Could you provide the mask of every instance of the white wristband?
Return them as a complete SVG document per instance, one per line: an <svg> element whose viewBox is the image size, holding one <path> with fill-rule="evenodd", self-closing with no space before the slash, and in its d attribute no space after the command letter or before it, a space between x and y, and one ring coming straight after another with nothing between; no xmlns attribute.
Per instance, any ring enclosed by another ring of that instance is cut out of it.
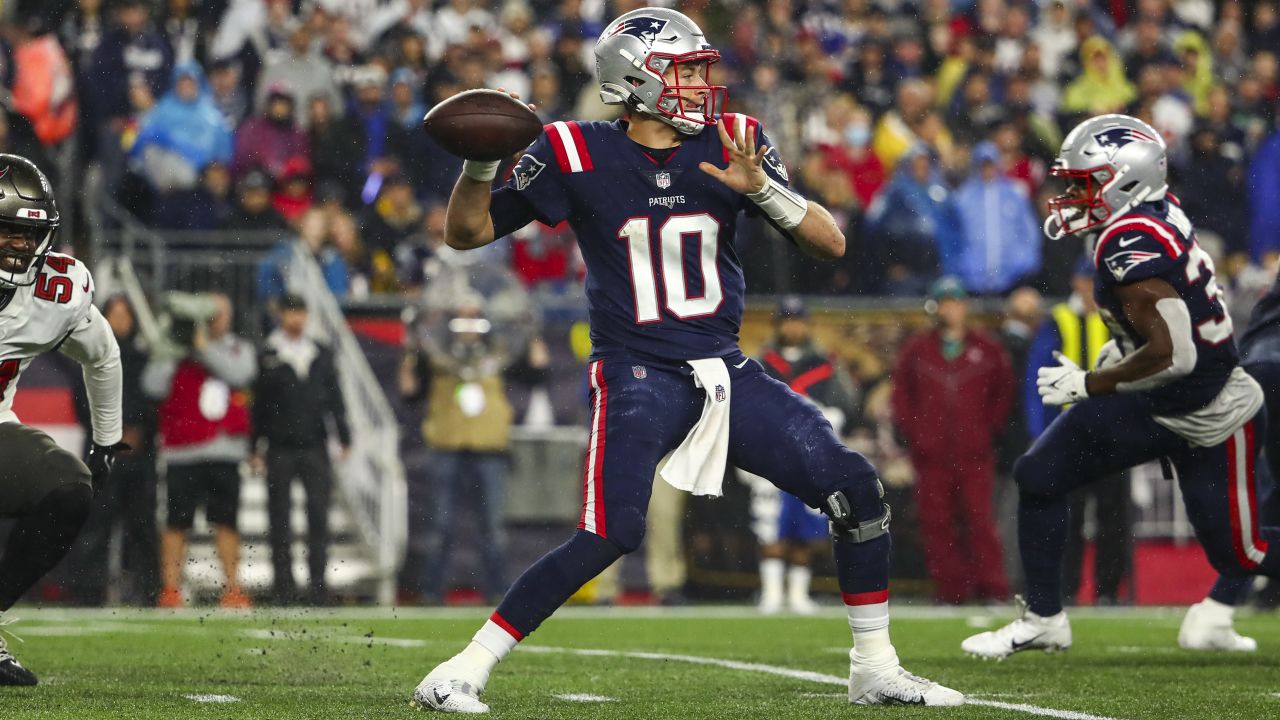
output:
<svg viewBox="0 0 1280 720"><path fill-rule="evenodd" d="M804 197L777 183L766 174L765 186L759 191L747 194L748 198L781 227L787 230L793 229L799 225L808 211L807 201Z"/></svg>
<svg viewBox="0 0 1280 720"><path fill-rule="evenodd" d="M478 161L477 160L464 160L462 171L464 175L478 182L487 183L491 183L497 174L501 161Z"/></svg>

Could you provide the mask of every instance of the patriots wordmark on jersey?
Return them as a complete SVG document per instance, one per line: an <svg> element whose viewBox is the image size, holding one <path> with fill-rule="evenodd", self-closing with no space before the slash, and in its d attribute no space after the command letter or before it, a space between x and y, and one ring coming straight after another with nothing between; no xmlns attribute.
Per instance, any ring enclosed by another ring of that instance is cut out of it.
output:
<svg viewBox="0 0 1280 720"><path fill-rule="evenodd" d="M19 377L37 355L57 349L86 365L92 365L115 354L115 340L107 323L93 304L94 289L92 277L83 263L70 256L49 252L33 284L12 289L12 296L0 312L0 422L19 421L12 408ZM115 443L119 438L102 437L103 444ZM118 429L119 409L116 402L115 425Z"/></svg>
<svg viewBox="0 0 1280 720"><path fill-rule="evenodd" d="M1146 342L1129 322L1115 293L1115 287L1153 278L1164 280L1175 290L1186 305L1191 319L1197 361L1191 373L1147 394L1157 415L1178 415L1204 407L1217 396L1227 382L1238 362L1231 318L1223 301L1223 292L1216 280L1212 258L1196 243L1194 228L1173 195L1168 195L1165 200L1141 204L1112 224L1099 235L1094 250L1094 260L1099 280L1094 291L1112 333L1127 354Z"/></svg>
<svg viewBox="0 0 1280 720"><path fill-rule="evenodd" d="M597 352L626 349L677 360L725 355L736 351L745 290L741 261L734 240L739 213L760 214L755 203L698 169L700 161L722 166L730 159L713 125L686 139L674 150L656 151L628 138L626 120L612 122L554 122L519 160L505 187L495 191L491 212L497 237L519 229L531 216L550 226L567 220L576 234L588 270L586 282L593 346ZM728 112L722 117L732 134L744 136L747 127L754 129L758 148L771 143L754 118ZM764 159L764 170L786 193L787 173L779 154L772 148Z"/></svg>

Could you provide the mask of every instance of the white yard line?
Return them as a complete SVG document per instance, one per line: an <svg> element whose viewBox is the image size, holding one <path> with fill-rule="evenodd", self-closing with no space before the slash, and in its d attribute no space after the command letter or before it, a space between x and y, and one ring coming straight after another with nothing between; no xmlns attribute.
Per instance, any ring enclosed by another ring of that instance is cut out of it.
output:
<svg viewBox="0 0 1280 720"><path fill-rule="evenodd" d="M569 693L567 694L553 694L552 697L561 700L569 702L586 703L593 703L616 702L616 698L601 695L577 693Z"/></svg>
<svg viewBox="0 0 1280 720"><path fill-rule="evenodd" d="M335 642L362 645L377 645L404 648L421 648L433 643L422 639L408 638L382 637L375 635L329 635L322 632L299 632L256 628L243 630L242 634L250 638L268 640L287 640L325 642Z"/></svg>
<svg viewBox="0 0 1280 720"><path fill-rule="evenodd" d="M547 654L566 654L596 657L617 657L650 660L683 662L698 665L705 665L744 671L761 673L824 684L848 687L848 678L826 674L758 663L751 663L707 657L665 653L568 648L536 645L520 646L520 651ZM1068 710L1061 710L1022 703L1010 703L966 697L966 704L991 707L999 709L1062 720L1116 720L1115 718Z"/></svg>
<svg viewBox="0 0 1280 720"><path fill-rule="evenodd" d="M239 702L240 698L229 695L207 694L185 694L183 698L199 703L232 703Z"/></svg>

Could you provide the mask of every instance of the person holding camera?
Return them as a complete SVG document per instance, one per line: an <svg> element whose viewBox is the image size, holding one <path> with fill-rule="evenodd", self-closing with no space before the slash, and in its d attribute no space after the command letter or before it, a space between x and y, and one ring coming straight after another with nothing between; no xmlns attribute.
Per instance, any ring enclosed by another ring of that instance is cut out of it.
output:
<svg viewBox="0 0 1280 720"><path fill-rule="evenodd" d="M307 307L302 297L287 293L279 300L279 326L266 340L259 357L260 373L254 385L253 424L254 468L265 469L268 493L269 535L274 573L274 595L277 603L287 604L296 598L290 525L292 483L297 478L306 490L310 605L328 605L325 575L329 539L328 516L332 496L333 474L326 445L329 434L325 419L330 419L341 447L340 460L345 459L352 440L332 351L306 336Z"/></svg>
<svg viewBox="0 0 1280 720"><path fill-rule="evenodd" d="M422 558L419 566L424 572L419 588L424 602L433 603L443 600L451 544L455 541L454 524L458 499L477 494L484 535L478 546L483 557L482 589L487 599L499 596L505 589L505 496L509 465L508 454L514 412L507 398L505 375L510 360L494 340L491 322L485 317L482 297L465 297L458 301L442 335L412 340L400 369L399 384L402 397L409 401L426 397L426 414L422 430L431 458L431 522L421 534L410 538L410 557ZM471 491L467 483L474 483L479 492Z"/></svg>
<svg viewBox="0 0 1280 720"><path fill-rule="evenodd" d="M225 573L225 589L220 602L223 608L247 608L253 604L241 588L237 577L240 549L237 521L241 475L239 465L249 456L250 420L246 390L257 374L257 360L253 345L231 333L232 307L229 298L222 294L178 296L175 292L170 299L171 332L180 357L152 358L143 373L143 391L160 403L158 418L161 461L165 464L168 501L167 525L161 537L161 562L163 586L157 605L161 607L182 607L184 602L180 588L187 552L186 541L198 505L204 503L206 518L215 530L215 547Z"/></svg>

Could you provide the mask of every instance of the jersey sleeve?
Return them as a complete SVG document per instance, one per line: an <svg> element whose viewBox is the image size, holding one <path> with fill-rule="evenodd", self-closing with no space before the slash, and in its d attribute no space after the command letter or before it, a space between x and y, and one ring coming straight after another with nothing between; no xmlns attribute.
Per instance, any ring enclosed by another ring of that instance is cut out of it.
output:
<svg viewBox="0 0 1280 720"><path fill-rule="evenodd" d="M1107 233L1102 236L1095 254L1095 260L1099 272L1107 274L1117 284L1129 284L1156 277L1164 276L1180 268L1186 261L1185 253L1176 239L1163 238L1143 228L1126 228L1113 233Z"/></svg>
<svg viewBox="0 0 1280 720"><path fill-rule="evenodd" d="M546 131L542 135L526 150L514 167L511 175L503 187L495 191L490 211L496 235L501 236L518 229L534 219L553 227L568 218L570 207L561 179L560 171Z"/></svg>
<svg viewBox="0 0 1280 720"><path fill-rule="evenodd" d="M110 326L95 306L89 304L86 312L77 322L58 350L81 364L91 413L93 441L99 445L112 445L120 440L122 433L122 375L118 345Z"/></svg>

